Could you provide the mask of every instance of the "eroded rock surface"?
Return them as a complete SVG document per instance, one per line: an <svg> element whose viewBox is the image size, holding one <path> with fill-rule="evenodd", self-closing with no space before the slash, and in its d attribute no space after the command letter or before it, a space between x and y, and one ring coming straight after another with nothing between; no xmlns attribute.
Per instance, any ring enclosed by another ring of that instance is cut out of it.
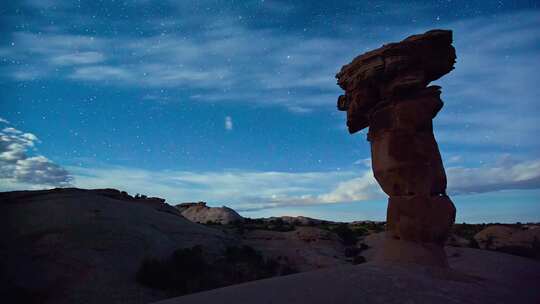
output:
<svg viewBox="0 0 540 304"><path fill-rule="evenodd" d="M499 225L494 225L484 229L475 235L474 238L477 243L479 248L484 249L500 251L525 256L540 259L540 226L532 226L524 229Z"/></svg>
<svg viewBox="0 0 540 304"><path fill-rule="evenodd" d="M388 240L382 259L442 266L447 265L443 247L455 218L455 207L446 193L446 177L440 153L433 133L432 120L443 106L440 96L440 87L427 85L452 70L456 57L452 41L452 31L432 30L420 35L413 35L398 43L391 43L357 57L350 63L344 66L336 76L339 86L346 92L338 98L338 110L347 111L347 126L351 134L369 126L368 139L371 145L372 165L375 178L389 198L387 217Z"/></svg>
<svg viewBox="0 0 540 304"><path fill-rule="evenodd" d="M344 247L342 242L336 234L329 231L314 227L297 227L294 231L282 232L263 230L255 230L246 232L243 236L243 243L257 249L265 256L288 265L301 272L323 268L349 264L344 254Z"/></svg>
<svg viewBox="0 0 540 304"><path fill-rule="evenodd" d="M176 207L181 213L185 217L191 221L194 222L206 224L206 223L227 224L236 222L240 222L244 220L242 216L241 216L234 210L225 206L221 207L208 207L205 202L196 202L194 203L184 203L176 205Z"/></svg>

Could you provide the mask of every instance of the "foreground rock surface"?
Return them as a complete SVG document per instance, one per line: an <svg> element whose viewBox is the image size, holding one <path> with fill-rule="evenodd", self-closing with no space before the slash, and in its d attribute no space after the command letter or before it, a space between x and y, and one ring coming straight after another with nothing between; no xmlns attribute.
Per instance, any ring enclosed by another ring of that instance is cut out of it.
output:
<svg viewBox="0 0 540 304"><path fill-rule="evenodd" d="M455 303L512 303L540 303L540 291L537 286L540 279L540 263L530 259L499 253L466 248L448 248L450 269L446 269L409 264L380 264L368 263L355 266L344 266L242 284L158 302L159 304L246 303L275 304L282 303L294 304L309 303L313 304L340 303L344 304L363 303L432 303L436 304Z"/></svg>
<svg viewBox="0 0 540 304"><path fill-rule="evenodd" d="M241 216L234 210L225 206L221 207L208 207L205 202L197 202L195 203L185 203L179 204L175 206L181 213L186 218L193 222L205 224L208 223L224 224L228 224L244 220L242 216Z"/></svg>
<svg viewBox="0 0 540 304"><path fill-rule="evenodd" d="M344 254L344 247L341 241L336 234L328 231L313 227L298 227L293 231L285 232L281 232L262 230L254 230L245 233L242 239L243 243L252 247L258 250L265 256L288 265L301 272L340 265L345 265L350 264L347 260Z"/></svg>
<svg viewBox="0 0 540 304"><path fill-rule="evenodd" d="M165 257L176 249L200 244L210 251L219 251L232 240L220 231L190 222L181 216L175 208L156 198L134 198L114 189L93 190L71 189L57 189L45 191L21 191L0 193L0 230L2 234L0 241L0 290L3 302L10 303L9 297L23 298L28 303L146 303L167 297L164 293L138 285L135 280L135 274L143 258L148 256Z"/></svg>

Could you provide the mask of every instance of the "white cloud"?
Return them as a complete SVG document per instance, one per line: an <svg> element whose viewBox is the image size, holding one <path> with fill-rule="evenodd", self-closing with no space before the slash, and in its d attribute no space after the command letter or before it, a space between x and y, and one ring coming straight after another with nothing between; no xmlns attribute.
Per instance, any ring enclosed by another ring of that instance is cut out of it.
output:
<svg viewBox="0 0 540 304"><path fill-rule="evenodd" d="M0 132L0 181L3 185L0 188L1 190L30 189L41 188L53 186L68 186L71 178L67 171L42 155L29 156L29 153L33 152L35 148L35 144L40 141L33 133L26 133L12 127L5 127ZM1 123L8 123L3 118Z"/></svg>
<svg viewBox="0 0 540 304"><path fill-rule="evenodd" d="M104 66L88 66L84 67L76 68L73 73L69 77L73 79L76 79L92 81L103 81L107 82L122 81L136 81L136 79L132 73L129 70L122 67Z"/></svg>
<svg viewBox="0 0 540 304"><path fill-rule="evenodd" d="M198 172L165 170L161 171L153 171L115 166L104 166L95 168L67 167L73 176L72 185L82 188L115 188L134 193L139 193L166 198L169 203L202 200L218 205L224 204L243 212L284 207L359 202L386 198L374 178L370 168L354 171L305 172L300 173L247 171L238 170ZM449 191L450 195L463 195L513 189L540 189L540 160L526 161L509 160L505 158L498 162L475 168L451 167L447 169ZM32 181L30 177L25 181ZM21 172L26 172L21 168Z"/></svg>
<svg viewBox="0 0 540 304"><path fill-rule="evenodd" d="M231 117L226 115L224 124L225 130L230 131L233 129L233 122Z"/></svg>
<svg viewBox="0 0 540 304"><path fill-rule="evenodd" d="M69 54L64 54L56 56L51 59L52 63L58 65L72 65L89 64L98 63L104 61L106 57L102 53L93 51L89 51L87 52L80 52Z"/></svg>
<svg viewBox="0 0 540 304"><path fill-rule="evenodd" d="M524 161L506 160L495 163L474 168L458 167L451 167L447 169L449 193L460 194L481 193L509 189L536 189L540 188L540 159Z"/></svg>
<svg viewBox="0 0 540 304"><path fill-rule="evenodd" d="M333 186L354 176L354 172L310 172L298 173L276 172L241 171L237 170L217 172L161 171L156 171L119 167L105 167L92 169L76 167L67 167L74 176L73 184L78 187L89 188L101 188L112 187L125 190L131 193L142 193L167 198L169 202L175 202L202 200L220 204L226 204L237 209L264 208L271 206L283 206L299 204L331 203L330 195L325 201L321 201L315 197L326 191L331 191Z"/></svg>

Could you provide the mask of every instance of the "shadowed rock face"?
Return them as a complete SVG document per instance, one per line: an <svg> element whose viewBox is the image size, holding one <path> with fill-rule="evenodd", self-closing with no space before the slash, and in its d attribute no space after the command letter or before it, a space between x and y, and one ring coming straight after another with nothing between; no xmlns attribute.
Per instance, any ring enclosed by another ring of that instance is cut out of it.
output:
<svg viewBox="0 0 540 304"><path fill-rule="evenodd" d="M440 87L427 85L433 81L452 71L456 57L452 42L452 31L432 30L420 35L413 35L398 43L391 43L357 57L337 74L338 84L346 93L338 98L338 110L347 111L347 126L351 134L369 126L368 139L371 143L372 165L374 175L384 192L390 195L387 216L387 229L389 238L385 244L388 248L383 251L383 259L443 266L447 265L446 257L442 248L455 218L455 206L446 194L446 177L440 153L433 133L432 120L443 106L440 96Z"/></svg>
<svg viewBox="0 0 540 304"><path fill-rule="evenodd" d="M136 273L144 258L149 257L163 258L180 248L189 248L200 244L206 251L218 257L227 246L238 244L236 239L217 230L193 223L181 216L179 211L158 198L131 197L127 193L112 189L88 190L71 188L35 191L0 192L0 229L3 233L0 243L0 295L3 303L147 303L168 297L165 292L150 289L138 284L135 279Z"/></svg>

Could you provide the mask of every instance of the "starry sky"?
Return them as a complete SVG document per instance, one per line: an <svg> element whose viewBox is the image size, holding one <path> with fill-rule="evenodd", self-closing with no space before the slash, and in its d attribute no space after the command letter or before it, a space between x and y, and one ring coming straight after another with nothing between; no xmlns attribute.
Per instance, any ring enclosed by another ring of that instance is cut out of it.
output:
<svg viewBox="0 0 540 304"><path fill-rule="evenodd" d="M153 1L103 1L19 0L2 3L0 15L0 191L61 187L112 188L166 198L169 203L206 200L211 206L229 205L245 216L300 215L343 221L385 218L386 198L372 176L366 131L350 136L345 128L345 113L336 111L336 101L341 92L333 75L355 56L388 43L435 28L452 29L458 57L455 70L434 83L441 86L445 106L433 122L448 177L450 194L458 209L457 222L515 222L540 221L540 157L539 126L540 9L537 1L310 1Z"/></svg>

